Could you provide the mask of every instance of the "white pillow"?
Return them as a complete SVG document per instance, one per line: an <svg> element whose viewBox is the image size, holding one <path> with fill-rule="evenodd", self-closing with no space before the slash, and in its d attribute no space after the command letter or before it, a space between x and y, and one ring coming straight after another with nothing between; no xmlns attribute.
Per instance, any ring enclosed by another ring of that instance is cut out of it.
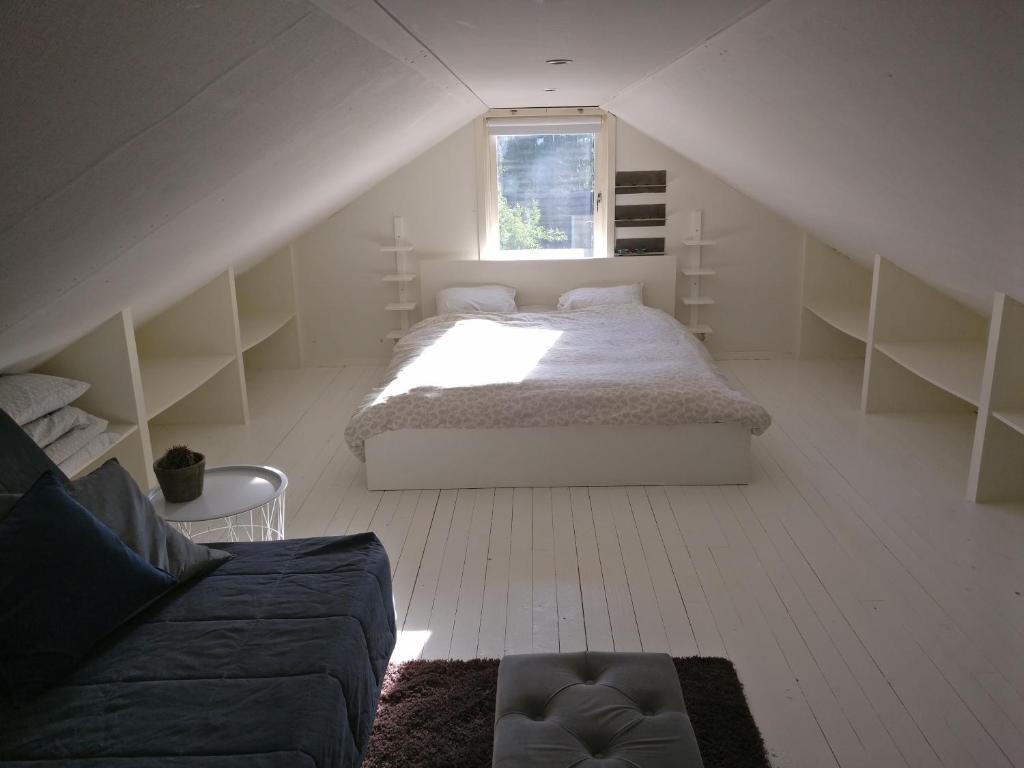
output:
<svg viewBox="0 0 1024 768"><path fill-rule="evenodd" d="M18 425L24 425L46 414L57 410L71 403L83 394L89 387L88 383L60 377L32 373L0 375L0 406Z"/></svg>
<svg viewBox="0 0 1024 768"><path fill-rule="evenodd" d="M459 286L446 288L439 291L436 300L437 315L456 313L513 313L517 311L515 301L516 289L507 286L497 285L484 285L480 286Z"/></svg>
<svg viewBox="0 0 1024 768"><path fill-rule="evenodd" d="M637 284L603 287L583 287L571 290L561 295L558 301L557 309L560 311L578 309L595 306L617 304L643 304L642 294L643 284Z"/></svg>

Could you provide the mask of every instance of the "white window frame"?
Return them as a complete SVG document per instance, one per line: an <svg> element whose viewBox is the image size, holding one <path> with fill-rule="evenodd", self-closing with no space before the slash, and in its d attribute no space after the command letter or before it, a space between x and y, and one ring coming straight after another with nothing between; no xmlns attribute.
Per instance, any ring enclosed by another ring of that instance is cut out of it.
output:
<svg viewBox="0 0 1024 768"><path fill-rule="evenodd" d="M497 171L496 142L488 135L487 122L489 118L508 119L538 117L599 117L602 123L595 146L595 196L597 202L594 219L594 246L591 252L592 257L613 257L614 236L613 221L608 212L614 205L614 195L609 184L614 177L615 159L615 116L598 108L584 107L577 108L491 109L476 120L476 164L478 203L478 258L482 260L514 260L584 258L578 249L541 249L529 251L501 251L500 246L497 211Z"/></svg>

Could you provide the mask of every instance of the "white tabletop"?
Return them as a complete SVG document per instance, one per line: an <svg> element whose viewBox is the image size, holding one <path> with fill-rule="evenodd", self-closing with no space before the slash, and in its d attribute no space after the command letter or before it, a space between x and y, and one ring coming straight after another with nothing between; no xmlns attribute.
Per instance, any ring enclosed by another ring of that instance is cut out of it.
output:
<svg viewBox="0 0 1024 768"><path fill-rule="evenodd" d="M172 503L165 500L159 487L152 489L148 495L157 513L165 519L174 522L194 522L229 517L266 505L285 492L288 481L284 473L272 467L253 465L232 465L208 468L205 473L203 494L198 498L186 503Z"/></svg>

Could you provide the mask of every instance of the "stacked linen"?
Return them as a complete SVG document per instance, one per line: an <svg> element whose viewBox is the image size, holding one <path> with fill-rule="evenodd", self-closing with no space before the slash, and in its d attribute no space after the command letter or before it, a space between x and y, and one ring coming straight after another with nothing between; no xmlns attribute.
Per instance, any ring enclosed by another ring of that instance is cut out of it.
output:
<svg viewBox="0 0 1024 768"><path fill-rule="evenodd" d="M89 383L61 377L30 373L4 375L0 376L0 406L33 440L68 477L73 476L113 445L117 438L116 434L107 432L108 422L69 404L88 391Z"/></svg>

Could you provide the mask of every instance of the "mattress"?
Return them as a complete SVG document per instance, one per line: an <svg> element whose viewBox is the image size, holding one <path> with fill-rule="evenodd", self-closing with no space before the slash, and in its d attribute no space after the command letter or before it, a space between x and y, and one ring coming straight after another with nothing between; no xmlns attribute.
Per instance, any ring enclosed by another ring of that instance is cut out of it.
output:
<svg viewBox="0 0 1024 768"><path fill-rule="evenodd" d="M675 425L701 423L738 423L760 435L772 422L767 410L732 386L716 368L702 344L680 323L662 311L640 305L622 304L559 312L435 316L416 324L397 344L382 385L370 392L352 417L344 435L349 446L359 458L365 460L365 441L384 432L405 429L542 427L588 425Z"/></svg>
<svg viewBox="0 0 1024 768"><path fill-rule="evenodd" d="M0 766L51 766L227 767L246 766L253 768L359 766L375 717L381 682L396 638L388 557L373 533L353 536L219 545L237 555L214 572L168 596L110 638L64 683L40 696L24 709L0 713Z"/></svg>

